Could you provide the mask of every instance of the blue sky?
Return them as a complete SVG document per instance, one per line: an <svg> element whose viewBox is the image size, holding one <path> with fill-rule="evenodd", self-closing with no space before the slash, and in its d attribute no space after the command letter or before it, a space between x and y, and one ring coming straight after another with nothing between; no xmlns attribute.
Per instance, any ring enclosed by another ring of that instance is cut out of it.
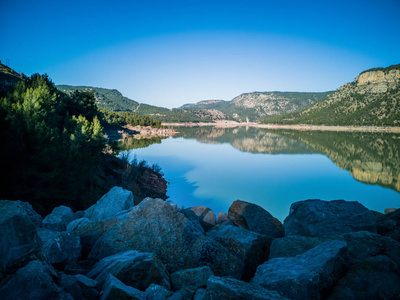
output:
<svg viewBox="0 0 400 300"><path fill-rule="evenodd" d="M29 75L33 73L47 73L56 84L84 85L118 89L126 96L137 101L170 108L205 99L217 99L230 100L241 93L256 91L321 91L334 90L346 82L351 81L362 71L369 68L387 66L400 63L400 0L362 1L251 1L207 1L157 1L143 0L85 1L37 0L33 1L11 0L0 0L0 58L4 63L7 58L15 70Z"/></svg>

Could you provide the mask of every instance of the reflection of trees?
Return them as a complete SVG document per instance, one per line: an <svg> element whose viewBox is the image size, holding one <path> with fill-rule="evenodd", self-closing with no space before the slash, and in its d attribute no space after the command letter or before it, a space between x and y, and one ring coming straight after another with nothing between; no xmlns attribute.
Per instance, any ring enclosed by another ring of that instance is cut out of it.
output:
<svg viewBox="0 0 400 300"><path fill-rule="evenodd" d="M125 136L124 138L119 141L118 142L118 149L122 151L123 150L128 150L141 148L145 148L155 143L160 144L162 139L167 137L158 137L144 138L138 139L133 136Z"/></svg>

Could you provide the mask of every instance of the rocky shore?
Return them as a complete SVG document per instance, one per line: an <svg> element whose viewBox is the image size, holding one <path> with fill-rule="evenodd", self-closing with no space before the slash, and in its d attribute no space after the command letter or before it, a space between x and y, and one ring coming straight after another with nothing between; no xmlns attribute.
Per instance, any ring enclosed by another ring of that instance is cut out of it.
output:
<svg viewBox="0 0 400 300"><path fill-rule="evenodd" d="M0 299L241 299L400 299L400 209L383 214L368 210L358 202L309 200L293 203L283 224L264 209L254 204L238 200L233 202L228 212L216 216L212 210L201 206L182 209L172 202L159 199L146 198L136 205L132 193L120 187L114 187L96 203L85 211L74 212L66 206L57 207L44 218L35 212L28 202L0 200Z"/></svg>

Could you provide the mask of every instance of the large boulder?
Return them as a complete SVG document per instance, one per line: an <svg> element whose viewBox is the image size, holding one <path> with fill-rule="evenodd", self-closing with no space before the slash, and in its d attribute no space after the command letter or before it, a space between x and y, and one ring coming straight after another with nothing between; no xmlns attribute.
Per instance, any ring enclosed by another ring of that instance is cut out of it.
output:
<svg viewBox="0 0 400 300"><path fill-rule="evenodd" d="M99 286L98 282L94 280L80 274L76 275L69 275L61 274L60 279L60 285L64 291L68 292L74 299L99 299Z"/></svg>
<svg viewBox="0 0 400 300"><path fill-rule="evenodd" d="M371 211L370 211L361 204L355 201L351 201L337 200L333 201L311 200L294 202L291 206L289 215L284 221L285 235L317 236L338 235L350 232L366 230L364 231L376 232L376 228L375 219Z"/></svg>
<svg viewBox="0 0 400 300"><path fill-rule="evenodd" d="M108 275L111 274L127 285L143 291L152 283L164 286L171 290L169 274L162 262L154 253L143 253L131 250L107 257L99 261L87 275L87 276L96 280L101 284L106 280Z"/></svg>
<svg viewBox="0 0 400 300"><path fill-rule="evenodd" d="M50 267L45 265L39 260L29 262L25 267L18 270L0 289L0 299L30 299L34 300L61 299L66 299L65 295L63 295L62 290L57 287L52 278L55 273L51 272Z"/></svg>
<svg viewBox="0 0 400 300"><path fill-rule="evenodd" d="M102 236L95 244L89 256L92 259L98 260L116 253L129 250L136 250L144 252L152 252L157 254L167 267L168 271L172 273L180 269L191 268L207 265L212 269L215 274L237 276L240 269L241 262L220 244L211 238L204 236L201 231L196 228L191 221L184 216L176 207L160 199L156 199L146 198L138 205L131 210Z"/></svg>
<svg viewBox="0 0 400 300"><path fill-rule="evenodd" d="M27 202L23 202L19 200L15 201L5 200L1 200L0 203L0 223L4 220L5 220L15 215L24 215L28 216L32 223L35 227L39 227L41 224L43 219L38 213L34 211L31 205Z"/></svg>
<svg viewBox="0 0 400 300"><path fill-rule="evenodd" d="M212 271L208 266L203 266L205 267L201 267L190 269L181 270L171 274L171 281L173 290L179 290L186 286L192 286L197 288L200 287L205 287L207 283L209 277L214 275Z"/></svg>
<svg viewBox="0 0 400 300"><path fill-rule="evenodd" d="M8 214L0 216L0 279L5 273L12 272L23 266L29 261L41 258L41 243L35 227L32 223L30 217L26 215L17 215Z"/></svg>
<svg viewBox="0 0 400 300"><path fill-rule="evenodd" d="M126 285L115 277L113 275L109 274L103 286L103 291L100 300L112 300L116 299L137 300L146 300L146 294L138 289Z"/></svg>
<svg viewBox="0 0 400 300"><path fill-rule="evenodd" d="M114 216L122 211L130 209L134 206L134 200L132 192L116 186L110 189L108 193L106 194L99 200L85 211L85 217L92 221L102 221L106 219L114 218Z"/></svg>
<svg viewBox="0 0 400 300"><path fill-rule="evenodd" d="M281 296L278 292L269 290L262 287L258 285L230 278L225 278L213 276L208 279L207 285L207 291L204 299L229 299L246 300L250 299L259 300L263 299L270 300L279 300L288 299Z"/></svg>
<svg viewBox="0 0 400 300"><path fill-rule="evenodd" d="M146 290L147 300L161 300L166 299L172 295L174 293L163 286L158 285L154 284L151 284Z"/></svg>
<svg viewBox="0 0 400 300"><path fill-rule="evenodd" d="M210 230L207 235L213 238L220 243L233 254L243 261L244 266L241 275L241 279L247 281L253 277L257 267L268 259L270 245L273 239L270 237L238 227L230 225L220 227L218 230Z"/></svg>
<svg viewBox="0 0 400 300"><path fill-rule="evenodd" d="M79 237L69 232L63 231L65 232L59 232L46 241L43 246L43 254L48 262L53 264L56 263L65 263L76 260L81 256L81 245Z"/></svg>
<svg viewBox="0 0 400 300"><path fill-rule="evenodd" d="M190 216L190 214L194 214L195 217L197 217L201 225L204 229L206 231L210 230L216 223L216 217L214 212L210 209L203 206L197 206L195 207L191 207L183 210L183 212L186 216Z"/></svg>
<svg viewBox="0 0 400 300"><path fill-rule="evenodd" d="M294 257L276 258L270 260L258 267L255 275L251 282L262 286L268 289L275 290L281 293L282 295L291 299L323 299L329 292L329 291L345 272L348 260L347 253L347 246L345 242L335 240L323 243L305 253L299 255Z"/></svg>
<svg viewBox="0 0 400 300"><path fill-rule="evenodd" d="M261 207L255 204L239 200L233 202L228 211L228 219L236 226L274 238L278 238L284 235L283 227L280 221L272 216L270 213Z"/></svg>
<svg viewBox="0 0 400 300"><path fill-rule="evenodd" d="M74 216L73 211L68 207L64 206L61 206L54 208L52 212L43 219L42 225L45 229L46 228L57 231L65 231L67 227L68 224L74 220Z"/></svg>
<svg viewBox="0 0 400 300"><path fill-rule="evenodd" d="M377 225L377 232L382 235L390 237L395 240L399 242L400 242L400 209L398 209L383 215L379 216L376 221Z"/></svg>

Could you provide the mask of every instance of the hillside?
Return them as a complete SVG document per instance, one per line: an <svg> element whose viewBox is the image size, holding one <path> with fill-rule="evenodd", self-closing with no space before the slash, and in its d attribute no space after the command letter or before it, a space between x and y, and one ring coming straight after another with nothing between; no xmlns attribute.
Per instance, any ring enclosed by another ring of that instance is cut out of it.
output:
<svg viewBox="0 0 400 300"><path fill-rule="evenodd" d="M0 97L5 96L6 92L11 90L12 88L18 81L23 80L24 76L16 72L8 66L4 65L0 62Z"/></svg>
<svg viewBox="0 0 400 300"><path fill-rule="evenodd" d="M219 112L226 119L242 122L251 121L259 121L266 118L270 118L275 116L298 111L326 98L331 92L316 93L300 92L254 92L241 94L230 101L215 100L203 101L193 104L186 104L180 107L182 108L189 109L203 109L207 111Z"/></svg>
<svg viewBox="0 0 400 300"><path fill-rule="evenodd" d="M400 126L400 64L384 68L376 68L365 71L355 78L353 82L345 84L332 94L328 96L326 100L319 102L308 108L300 112L294 113L263 121L263 123L294 124L334 125L382 126Z"/></svg>

